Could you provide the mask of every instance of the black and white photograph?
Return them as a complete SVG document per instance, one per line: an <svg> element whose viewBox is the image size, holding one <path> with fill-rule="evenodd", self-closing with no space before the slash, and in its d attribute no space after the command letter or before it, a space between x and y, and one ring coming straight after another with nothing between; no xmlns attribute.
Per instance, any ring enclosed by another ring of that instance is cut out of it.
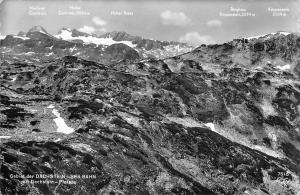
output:
<svg viewBox="0 0 300 195"><path fill-rule="evenodd" d="M300 0L0 0L0 195L300 195Z"/></svg>

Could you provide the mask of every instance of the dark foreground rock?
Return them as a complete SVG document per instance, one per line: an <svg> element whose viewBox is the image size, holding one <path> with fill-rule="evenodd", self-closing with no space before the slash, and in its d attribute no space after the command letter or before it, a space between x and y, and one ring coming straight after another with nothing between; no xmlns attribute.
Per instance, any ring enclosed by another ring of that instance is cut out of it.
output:
<svg viewBox="0 0 300 195"><path fill-rule="evenodd" d="M111 46L111 53L121 58L132 58L104 64L69 55L60 58L46 59L40 58L40 62L21 60L5 60L14 58L8 55L1 61L0 74L1 83L0 88L0 188L2 194L201 194L258 194L297 194L300 190L299 180L300 168L300 148L299 119L300 89L297 66L299 48L297 35L282 36L275 35L269 39L249 40L238 40L220 45L202 46L191 52L179 56L158 60L154 59L140 60L138 54L126 46L122 45L128 53L119 53L119 47ZM75 131L70 134L60 133L56 122L62 120ZM287 62L293 67L289 70L281 70L270 64L280 62L283 67ZM8 42L9 38L0 44L15 46L24 42ZM131 38L117 33L114 39ZM32 30L31 34L34 38L38 32ZM267 65L263 64L267 60L274 60Z"/></svg>

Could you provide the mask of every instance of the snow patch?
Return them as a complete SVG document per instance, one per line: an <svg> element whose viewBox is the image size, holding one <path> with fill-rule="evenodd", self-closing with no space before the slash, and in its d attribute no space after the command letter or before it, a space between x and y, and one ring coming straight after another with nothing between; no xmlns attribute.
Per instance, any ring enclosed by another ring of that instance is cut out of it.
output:
<svg viewBox="0 0 300 195"><path fill-rule="evenodd" d="M55 108L54 107L52 104L47 107L47 108L51 109Z"/></svg>
<svg viewBox="0 0 300 195"><path fill-rule="evenodd" d="M30 38L26 37L23 37L15 35L12 37L17 38L24 40L28 40Z"/></svg>
<svg viewBox="0 0 300 195"><path fill-rule="evenodd" d="M6 38L6 36L0 34L0 40L2 40Z"/></svg>
<svg viewBox="0 0 300 195"><path fill-rule="evenodd" d="M283 71L288 70L292 67L291 66L290 64L287 64L283 66L276 66L275 68L279 69Z"/></svg>
<svg viewBox="0 0 300 195"><path fill-rule="evenodd" d="M275 151L264 146L254 145L255 146L250 147L252 146L249 147L255 150L257 150L266 154L270 156L272 156L276 158L283 158L283 156Z"/></svg>
<svg viewBox="0 0 300 195"><path fill-rule="evenodd" d="M34 52L28 52L23 54L27 55L32 55L36 53Z"/></svg>
<svg viewBox="0 0 300 195"><path fill-rule="evenodd" d="M215 128L214 124L212 123L206 123L205 126L209 127L211 130L218 133Z"/></svg>
<svg viewBox="0 0 300 195"><path fill-rule="evenodd" d="M74 47L69 49L71 53L72 52L76 49L76 46L74 46Z"/></svg>
<svg viewBox="0 0 300 195"><path fill-rule="evenodd" d="M49 53L44 56L50 56L54 54L53 52Z"/></svg>
<svg viewBox="0 0 300 195"><path fill-rule="evenodd" d="M16 81L17 77L13 77L11 81L12 82Z"/></svg>
<svg viewBox="0 0 300 195"><path fill-rule="evenodd" d="M10 136L0 136L0 139L10 139L12 137Z"/></svg>
<svg viewBox="0 0 300 195"><path fill-rule="evenodd" d="M69 127L65 122L63 118L61 118L59 113L55 108L54 110L53 108L52 113L58 118L54 119L54 121L56 124L58 128L57 127L57 132L66 133L64 134L69 134L74 132L74 129Z"/></svg>
<svg viewBox="0 0 300 195"><path fill-rule="evenodd" d="M54 36L57 38L69 41L76 40L82 40L84 43L89 44L93 44L91 43L98 45L110 45L118 43L122 43L127 45L130 47L136 47L136 45L129 41L116 41L111 38L112 37L106 38L100 38L92 36L86 36L88 37L83 36L73 37L71 32L67 30L62 30L60 34Z"/></svg>

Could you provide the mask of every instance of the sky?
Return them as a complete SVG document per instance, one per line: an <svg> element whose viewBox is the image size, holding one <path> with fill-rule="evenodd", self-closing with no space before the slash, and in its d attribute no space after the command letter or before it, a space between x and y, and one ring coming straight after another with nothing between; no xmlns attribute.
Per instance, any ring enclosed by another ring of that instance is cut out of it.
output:
<svg viewBox="0 0 300 195"><path fill-rule="evenodd" d="M257 35L280 31L300 32L300 0L83 0L79 1L75 0L4 0L0 5L0 33L3 35L12 34L16 34L20 31L28 31L32 26L41 25L51 34L57 34L60 29L64 27L74 29L78 29L84 32L100 34L112 31L124 31L130 34L160 40L177 41L186 42L197 45L202 44L222 43L237 38Z"/></svg>

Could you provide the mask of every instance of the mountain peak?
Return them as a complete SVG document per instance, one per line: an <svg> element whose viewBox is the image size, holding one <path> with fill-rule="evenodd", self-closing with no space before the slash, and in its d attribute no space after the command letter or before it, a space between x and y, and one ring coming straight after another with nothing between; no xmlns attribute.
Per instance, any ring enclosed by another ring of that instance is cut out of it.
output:
<svg viewBox="0 0 300 195"><path fill-rule="evenodd" d="M63 29L59 30L58 35L61 34L66 33L71 34L72 37L82 37L80 36L86 37L93 36L93 35L83 32L82 32L77 29L65 28L66 27L62 28Z"/></svg>
<svg viewBox="0 0 300 195"><path fill-rule="evenodd" d="M85 37L92 36L94 36L88 33L84 32L83 32L77 29L73 29L72 31L71 29L72 35L73 37L84 36Z"/></svg>
<svg viewBox="0 0 300 195"><path fill-rule="evenodd" d="M26 36L26 32L22 31L21 31L16 35L18 36L25 37Z"/></svg>
<svg viewBox="0 0 300 195"><path fill-rule="evenodd" d="M102 35L99 37L107 38L111 38L116 41L127 40L132 40L138 37L136 36L134 36L127 33L123 31L111 31L113 32L109 32Z"/></svg>
<svg viewBox="0 0 300 195"><path fill-rule="evenodd" d="M292 33L285 31L278 31L276 32L266 34L253 36L247 37L245 38L250 39L257 39L262 38L267 39L273 36L283 35L286 36Z"/></svg>
<svg viewBox="0 0 300 195"><path fill-rule="evenodd" d="M48 33L42 26L38 25L33 27L27 32L29 33L36 32L45 33L43 34L48 34Z"/></svg>

